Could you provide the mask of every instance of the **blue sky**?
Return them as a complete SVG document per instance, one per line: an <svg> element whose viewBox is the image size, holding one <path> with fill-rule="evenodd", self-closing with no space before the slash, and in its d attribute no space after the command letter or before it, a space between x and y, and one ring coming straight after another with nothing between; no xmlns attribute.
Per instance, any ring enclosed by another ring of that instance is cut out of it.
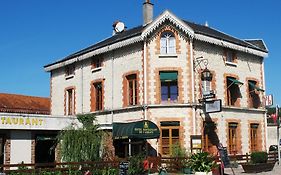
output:
<svg viewBox="0 0 281 175"><path fill-rule="evenodd" d="M112 35L112 23L116 20L120 20L124 22L129 29L142 23L142 4L144 0L78 0L0 0L0 59L1 63L0 76L0 93L12 93L48 97L50 88L49 79L49 73L44 72L43 66L59 59L108 37ZM203 24L208 21L209 26L241 39L262 38L266 43L269 50L269 57L265 59L265 64L266 86L267 94L273 94L275 103L281 104L281 96L279 91L281 84L278 79L280 76L281 54L281 46L280 42L281 38L281 1L275 0L258 0L254 1L250 0L237 0L233 1L217 0L199 0L195 1L183 0L151 0L154 5L154 15L157 16L162 12L167 9L180 18L191 21L196 23Z"/></svg>

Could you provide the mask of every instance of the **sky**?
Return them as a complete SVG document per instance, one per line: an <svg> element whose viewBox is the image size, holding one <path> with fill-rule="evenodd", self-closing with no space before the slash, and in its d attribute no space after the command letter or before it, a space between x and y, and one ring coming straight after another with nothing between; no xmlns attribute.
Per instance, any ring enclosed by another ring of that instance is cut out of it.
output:
<svg viewBox="0 0 281 175"><path fill-rule="evenodd" d="M46 97L50 97L50 74L44 71L43 66L56 61L106 38L112 36L112 25L114 21L119 20L125 23L127 28L131 28L142 24L142 4L145 0L78 0L0 0L0 93L7 93ZM281 66L281 1L277 0L198 0L194 1L186 0L150 0L154 5L154 17L160 15L164 10L168 10L175 14L179 18L200 24L205 24L206 20L211 27L241 39L263 39L266 44L269 51L269 55L265 60L265 68L266 94L272 94L275 104L281 105L280 74Z"/></svg>

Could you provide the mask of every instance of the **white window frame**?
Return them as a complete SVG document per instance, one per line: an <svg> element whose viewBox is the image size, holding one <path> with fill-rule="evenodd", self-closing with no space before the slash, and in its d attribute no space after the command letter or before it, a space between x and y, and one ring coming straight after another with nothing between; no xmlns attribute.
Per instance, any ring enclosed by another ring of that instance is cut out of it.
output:
<svg viewBox="0 0 281 175"><path fill-rule="evenodd" d="M175 35L171 32L164 32L161 34L160 43L160 54L176 54L176 40Z"/></svg>

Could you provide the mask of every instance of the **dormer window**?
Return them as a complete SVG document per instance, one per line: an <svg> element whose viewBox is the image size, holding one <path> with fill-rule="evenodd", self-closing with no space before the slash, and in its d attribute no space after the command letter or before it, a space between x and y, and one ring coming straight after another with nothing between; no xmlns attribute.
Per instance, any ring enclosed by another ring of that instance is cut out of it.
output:
<svg viewBox="0 0 281 175"><path fill-rule="evenodd" d="M225 62L226 64L236 66L237 62L237 55L235 51L228 49L225 50L225 56L224 54L225 59Z"/></svg>
<svg viewBox="0 0 281 175"><path fill-rule="evenodd" d="M160 48L160 53L163 54L175 54L176 52L176 40L174 34L174 33L167 31L168 32L163 32L161 35L160 44L161 50Z"/></svg>
<svg viewBox="0 0 281 175"><path fill-rule="evenodd" d="M67 65L65 68L65 75L66 79L72 78L74 75L75 68L74 64L70 64L72 65Z"/></svg>
<svg viewBox="0 0 281 175"><path fill-rule="evenodd" d="M92 67L91 66L92 70L97 70L101 69L103 60L101 57L93 57L92 60L92 65L91 63Z"/></svg>

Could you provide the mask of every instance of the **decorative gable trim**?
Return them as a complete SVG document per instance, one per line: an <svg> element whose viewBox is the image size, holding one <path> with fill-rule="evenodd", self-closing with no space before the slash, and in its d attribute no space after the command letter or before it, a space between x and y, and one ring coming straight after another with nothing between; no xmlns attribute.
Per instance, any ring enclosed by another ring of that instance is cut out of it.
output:
<svg viewBox="0 0 281 175"><path fill-rule="evenodd" d="M195 39L212 44L213 44L227 48L234 49L232 50L237 50L243 52L255 55L262 57L267 57L268 55L268 53L257 50L250 48L242 46L218 39L204 35L200 34L195 34L194 40Z"/></svg>
<svg viewBox="0 0 281 175"><path fill-rule="evenodd" d="M143 39L146 38L153 32L161 25L166 21L168 20L169 21L185 33L191 38L195 37L194 36L194 32L192 28L187 25L181 20L178 18L173 14L167 10L164 12L153 21L152 23L148 24L142 33L142 35L141 35Z"/></svg>

